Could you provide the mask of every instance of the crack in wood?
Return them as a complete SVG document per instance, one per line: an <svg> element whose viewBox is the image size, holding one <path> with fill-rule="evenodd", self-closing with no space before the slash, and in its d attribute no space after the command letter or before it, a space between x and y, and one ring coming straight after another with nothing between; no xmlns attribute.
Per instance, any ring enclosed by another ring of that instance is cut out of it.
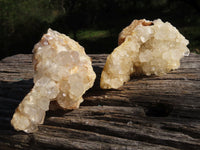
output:
<svg viewBox="0 0 200 150"><path fill-rule="evenodd" d="M195 150L200 149L200 65L200 55L193 54L181 60L181 68L180 68L160 77L154 76L149 77L143 76L133 76L130 81L120 88L116 90L103 90L99 88L99 83L101 72L106 60L107 54L91 54L94 70L98 75L93 88L86 92L84 96L84 101L79 109L75 110L62 110L48 111L46 117L44 125L39 125L39 131L32 134L28 134L14 131L10 124L10 120L16 107L33 86L33 72L31 64L32 55L19 54L0 60L0 149L68 149L138 149L151 150L155 149L170 150L180 149L187 150Z"/></svg>

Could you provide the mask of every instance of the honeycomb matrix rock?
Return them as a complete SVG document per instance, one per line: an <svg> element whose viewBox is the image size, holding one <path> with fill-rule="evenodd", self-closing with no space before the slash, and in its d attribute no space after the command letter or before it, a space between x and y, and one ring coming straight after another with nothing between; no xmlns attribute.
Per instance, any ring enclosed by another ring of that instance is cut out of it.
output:
<svg viewBox="0 0 200 150"><path fill-rule="evenodd" d="M49 109L49 105L50 101L56 100L61 107L65 109L74 109L78 108L80 104L83 100L82 96L85 92L87 90L92 87L95 79L96 75L93 70L91 63L91 59L86 54L83 47L73 40L66 36L50 29L49 29L47 34L43 35L42 39L35 45L33 50L34 54L33 63L34 61L34 86L31 91L27 94L16 110L11 121L11 123L16 130L22 130L29 133L38 130L38 125L43 123L45 116L45 112Z"/></svg>
<svg viewBox="0 0 200 150"><path fill-rule="evenodd" d="M107 60L101 75L101 79L100 84L101 88L106 89L111 89L109 88L117 89L130 79L130 75L138 75L143 74L148 76L152 74L161 75L167 73L171 70L176 69L180 66L180 59L184 56L188 56L190 52L187 46L189 43L189 41L185 39L185 37L179 33L179 31L168 22L164 23L159 19L152 21L143 20L134 20L130 25L123 29L119 36L118 42L119 46L115 48L113 52L107 57Z"/></svg>

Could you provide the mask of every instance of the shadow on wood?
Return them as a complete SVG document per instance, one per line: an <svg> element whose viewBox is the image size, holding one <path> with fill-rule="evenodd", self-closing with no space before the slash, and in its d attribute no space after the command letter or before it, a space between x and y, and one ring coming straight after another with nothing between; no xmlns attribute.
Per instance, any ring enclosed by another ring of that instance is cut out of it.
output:
<svg viewBox="0 0 200 150"><path fill-rule="evenodd" d="M86 92L84 96L84 100L79 109L73 110L64 110L48 111L45 120L44 124L39 126L39 131L32 134L28 134L14 131L9 124L12 115L16 107L33 85L32 81L33 73L31 61L31 55L17 55L1 60L0 65L0 122L0 148L7 149L95 149L150 149L161 149L172 150L176 149L193 150L200 149L200 59L200 55L192 54L182 60L180 68L160 77L155 76L147 77L134 77L122 87L116 90L104 90L100 89L99 84L100 75L107 55L104 54L98 55L93 54L92 57L94 69L97 75L97 78L94 87ZM18 80L23 78L23 82Z"/></svg>

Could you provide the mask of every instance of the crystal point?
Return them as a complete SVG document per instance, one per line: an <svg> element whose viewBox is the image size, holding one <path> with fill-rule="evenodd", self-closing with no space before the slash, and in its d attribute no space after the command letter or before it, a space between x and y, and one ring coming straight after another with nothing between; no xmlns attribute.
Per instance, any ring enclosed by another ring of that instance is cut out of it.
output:
<svg viewBox="0 0 200 150"><path fill-rule="evenodd" d="M179 33L179 31L168 22L164 23L159 19L152 21L143 20L134 20L130 25L123 29L119 36L118 42L119 46L115 48L111 54L107 58L107 60L101 75L101 79L100 84L101 88L106 89L114 88L115 89L121 86L130 79L130 76L136 74L143 74L148 76L153 74L157 75L161 75L166 73L173 69L177 69L180 65L180 59L184 56L188 56L190 52L187 46L189 42L184 36Z"/></svg>
<svg viewBox="0 0 200 150"><path fill-rule="evenodd" d="M83 47L81 46L75 41L71 39L67 36L56 31L49 29L47 34L44 34L40 42L36 44L33 50L34 54L33 63L34 61L34 86L31 91L27 94L16 110L11 121L11 123L16 130L22 130L29 133L34 132L38 129L38 125L44 122L45 113L49 108L50 101L56 100L61 107L65 109L72 109L79 108L80 103L83 101L82 96L85 92L87 90L93 86L96 75L93 70L91 63L91 59L86 54Z"/></svg>

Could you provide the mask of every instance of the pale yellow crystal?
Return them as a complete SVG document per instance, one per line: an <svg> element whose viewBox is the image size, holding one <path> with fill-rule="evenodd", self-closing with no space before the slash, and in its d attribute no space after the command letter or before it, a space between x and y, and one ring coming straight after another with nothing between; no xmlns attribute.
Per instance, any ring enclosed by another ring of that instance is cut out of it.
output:
<svg viewBox="0 0 200 150"><path fill-rule="evenodd" d="M152 74L161 75L166 73L173 69L177 69L180 65L180 59L184 56L188 56L190 51L187 47L189 41L185 39L183 35L180 34L176 28L172 26L169 22L164 23L159 19L152 21L147 21L144 19L140 20L135 20L119 34L118 42L119 46L107 57L107 60L101 75L100 87L104 89L108 89L112 88L117 89L130 79L130 76L136 74L144 74L148 76Z"/></svg>
<svg viewBox="0 0 200 150"><path fill-rule="evenodd" d="M11 123L16 130L22 130L26 132L33 132L37 130L39 124L42 124L44 121L45 113L49 108L50 101L56 100L61 107L65 109L73 109L78 108L80 104L83 100L82 96L85 92L87 90L93 86L96 76L93 70L91 63L91 59L86 54L83 47L73 40L66 36L50 29L49 29L47 34L43 35L41 41L35 45L33 52L34 52L34 56L33 60L34 64L34 86L31 91L27 94L16 110L11 121Z"/></svg>

